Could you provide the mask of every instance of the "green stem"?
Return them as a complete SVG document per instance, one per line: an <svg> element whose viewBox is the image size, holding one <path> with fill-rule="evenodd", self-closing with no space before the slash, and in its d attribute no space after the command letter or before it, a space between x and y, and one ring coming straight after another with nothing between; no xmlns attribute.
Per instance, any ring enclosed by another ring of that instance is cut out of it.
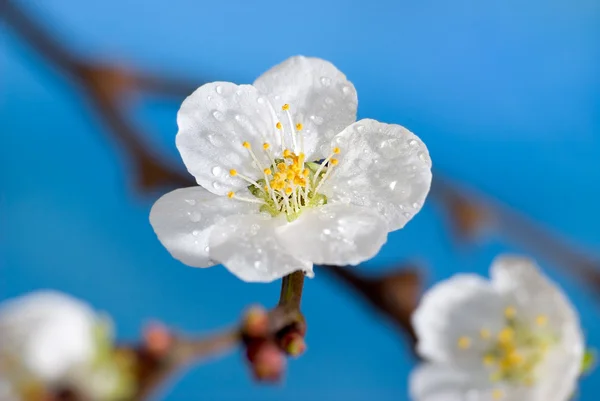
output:
<svg viewBox="0 0 600 401"><path fill-rule="evenodd" d="M300 309L303 288L304 282L304 274L302 271L298 271L286 276L282 280L281 292L280 296L279 305L282 306L289 306L298 309Z"/></svg>

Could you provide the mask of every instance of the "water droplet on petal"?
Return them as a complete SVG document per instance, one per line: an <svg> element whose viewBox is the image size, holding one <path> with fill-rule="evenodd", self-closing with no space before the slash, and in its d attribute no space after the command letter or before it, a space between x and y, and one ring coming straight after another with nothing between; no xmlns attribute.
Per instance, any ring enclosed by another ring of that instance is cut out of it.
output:
<svg viewBox="0 0 600 401"><path fill-rule="evenodd" d="M253 264L255 269L260 269L262 265L262 262L259 260L258 260L253 263L255 264Z"/></svg>
<svg viewBox="0 0 600 401"><path fill-rule="evenodd" d="M397 184L397 181L392 181L389 185L390 190L392 190L392 192L395 188Z"/></svg>
<svg viewBox="0 0 600 401"><path fill-rule="evenodd" d="M194 199L186 199L185 202L190 205L193 206L197 203L196 202Z"/></svg>
<svg viewBox="0 0 600 401"><path fill-rule="evenodd" d="M322 117L314 115L311 115L310 118L316 125L321 125L323 122L324 121Z"/></svg>
<svg viewBox="0 0 600 401"><path fill-rule="evenodd" d="M215 133L212 133L208 135L208 139L211 144L217 147L219 147L223 145L222 139L221 139L220 135Z"/></svg>
<svg viewBox="0 0 600 401"><path fill-rule="evenodd" d="M381 154L386 158L390 159L394 158L398 156L399 150L401 144L399 139L396 138L393 138L382 141L379 146Z"/></svg>
<svg viewBox="0 0 600 401"><path fill-rule="evenodd" d="M258 96L257 101L259 104L263 104L265 103L265 99L263 97L259 97Z"/></svg>
<svg viewBox="0 0 600 401"><path fill-rule="evenodd" d="M204 249L205 252L208 253L209 253L210 247L208 246L207 245Z"/></svg>
<svg viewBox="0 0 600 401"><path fill-rule="evenodd" d="M420 204L416 202L415 201L412 205L413 208L418 209L420 206Z"/></svg>
<svg viewBox="0 0 600 401"><path fill-rule="evenodd" d="M349 86L344 86L342 89L343 94L345 95L349 95L351 92L351 90Z"/></svg>
<svg viewBox="0 0 600 401"><path fill-rule="evenodd" d="M412 139L408 141L409 146L414 147L418 146L418 141L416 139Z"/></svg>
<svg viewBox="0 0 600 401"><path fill-rule="evenodd" d="M327 77L324 76L320 78L320 81L323 86L330 86L331 84L331 79Z"/></svg>
<svg viewBox="0 0 600 401"><path fill-rule="evenodd" d="M217 85L215 89L215 90L218 94L222 94L223 92L223 87L221 85Z"/></svg>
<svg viewBox="0 0 600 401"><path fill-rule="evenodd" d="M212 112L213 116L216 120L221 121L224 119L224 116L222 112L218 110L216 110Z"/></svg>
<svg viewBox="0 0 600 401"><path fill-rule="evenodd" d="M210 95L207 96L207 101L211 101L212 100L212 96Z"/></svg>
<svg viewBox="0 0 600 401"><path fill-rule="evenodd" d="M214 176L221 176L223 169L222 168L218 166L214 166L211 171Z"/></svg>
<svg viewBox="0 0 600 401"><path fill-rule="evenodd" d="M199 222L201 219L201 214L198 212L194 212L192 213L191 213L189 217L190 217L190 221L194 222L195 223Z"/></svg>
<svg viewBox="0 0 600 401"><path fill-rule="evenodd" d="M406 218L410 218L411 217L411 213L408 212L404 212L403 214Z"/></svg>
<svg viewBox="0 0 600 401"><path fill-rule="evenodd" d="M429 160L429 159L426 153L424 152L419 152L418 155L419 159L425 162L428 162Z"/></svg>
<svg viewBox="0 0 600 401"><path fill-rule="evenodd" d="M363 133L365 131L365 127L363 125L359 124L355 126L355 130L356 129L358 133Z"/></svg>
<svg viewBox="0 0 600 401"><path fill-rule="evenodd" d="M216 181L212 183L213 188L217 190L221 189L222 188L222 184L220 184L220 183Z"/></svg>
<svg viewBox="0 0 600 401"><path fill-rule="evenodd" d="M194 236L198 236L200 233L200 231L198 230L193 230L192 235Z"/></svg>
<svg viewBox="0 0 600 401"><path fill-rule="evenodd" d="M310 270L306 270L308 271L304 271L304 275L309 278L314 278L314 271Z"/></svg>

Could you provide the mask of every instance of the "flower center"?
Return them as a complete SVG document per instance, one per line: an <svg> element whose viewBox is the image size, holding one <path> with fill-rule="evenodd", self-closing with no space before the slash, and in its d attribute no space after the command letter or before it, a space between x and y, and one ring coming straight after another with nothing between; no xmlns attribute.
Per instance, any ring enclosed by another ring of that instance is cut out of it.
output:
<svg viewBox="0 0 600 401"><path fill-rule="evenodd" d="M333 157L340 153L340 149L336 147L332 149L331 154L321 161L306 162L304 151L304 142L302 134L303 125L299 122L294 125L292 118L289 112L289 105L285 104L281 107L287 117L290 130L286 130L280 121L276 123L275 128L280 134L281 140L281 152L273 150L270 143L264 141L262 149L270 163L265 167L260 161L249 142L243 142L242 146L247 149L258 171L256 175L261 178L256 179L240 174L235 168L229 171L230 175L239 177L249 183L248 189L255 198L244 198L237 195L233 192L228 192L228 197L243 201L260 204L260 210L276 216L284 212L289 222L297 218L304 208L318 206L328 203L325 195L319 193L320 188L330 175L334 166L338 164L338 159ZM292 149L286 147L286 134L290 143ZM277 158L273 153L277 152Z"/></svg>
<svg viewBox="0 0 600 401"><path fill-rule="evenodd" d="M516 308L508 306L504 311L505 325L499 332L493 333L486 327L481 328L478 336L480 340L485 342L484 351L481 358L482 364L490 373L490 380L494 383L504 382L509 384L530 386L536 383L535 369L545 357L549 349L558 339L546 328L548 317L544 315L537 316L534 322L527 322L518 319ZM472 347L473 339L468 336L463 336L458 339L457 345L459 349L465 350ZM494 400L500 400L505 397L501 389L494 389L492 393Z"/></svg>

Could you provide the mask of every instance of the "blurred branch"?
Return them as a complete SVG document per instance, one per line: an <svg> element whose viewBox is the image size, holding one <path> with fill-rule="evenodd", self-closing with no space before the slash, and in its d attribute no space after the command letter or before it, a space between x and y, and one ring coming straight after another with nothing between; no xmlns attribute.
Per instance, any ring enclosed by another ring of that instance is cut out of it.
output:
<svg viewBox="0 0 600 401"><path fill-rule="evenodd" d="M485 234L486 231L500 234L515 244L562 269L565 274L573 276L591 289L595 295L600 296L600 260L592 257L578 250L561 238L522 214L492 199L473 194L452 183L448 180L442 179L437 175L431 190L431 196L445 208L448 216L458 238L470 240Z"/></svg>

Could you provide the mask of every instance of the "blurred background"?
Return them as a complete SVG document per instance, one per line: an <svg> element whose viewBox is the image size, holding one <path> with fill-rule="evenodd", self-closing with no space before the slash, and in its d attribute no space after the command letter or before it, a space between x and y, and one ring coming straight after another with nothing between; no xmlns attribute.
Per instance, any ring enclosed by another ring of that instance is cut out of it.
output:
<svg viewBox="0 0 600 401"><path fill-rule="evenodd" d="M207 333L234 323L246 305L257 302L270 306L278 300L279 285L244 284L220 266L204 270L190 269L172 258L156 239L147 217L152 203L178 182L176 177L157 170L156 160L179 174L185 171L174 145L176 111L183 98L196 86L216 79L248 84L267 69L293 55L302 54L329 59L357 86L360 116L404 125L424 139L432 156L436 185L424 208L405 229L392 234L379 256L356 269L364 274L384 274L408 261L422 264L426 287L459 271L486 273L494 255L506 251L530 254L566 291L579 310L589 346L600 346L600 196L600 3L596 0L531 0L381 1L305 0L301 2L172 0L168 1L118 0L14 0L45 35L36 36L20 17L2 21L0 51L0 301L40 288L54 288L80 297L114 317L120 340L138 339L142 325L153 318L189 333ZM306 282L303 309L308 321L308 354L290 364L285 382L274 387L253 383L239 352L197 367L161 395L167 400L407 400L407 377L415 363L409 346L391 323L373 310L360 296L327 272L317 270L315 278ZM581 400L595 400L600 389L599 374L593 374L581 383ZM125 70L149 74L136 81Z"/></svg>

